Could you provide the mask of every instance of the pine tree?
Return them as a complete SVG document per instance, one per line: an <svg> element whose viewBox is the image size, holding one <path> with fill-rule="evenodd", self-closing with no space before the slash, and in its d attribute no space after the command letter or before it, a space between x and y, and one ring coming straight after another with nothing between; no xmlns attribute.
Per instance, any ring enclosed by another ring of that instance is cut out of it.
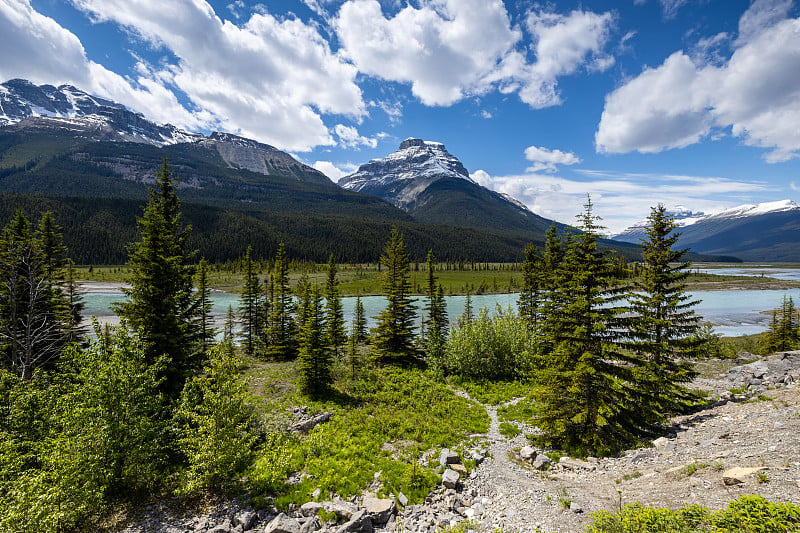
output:
<svg viewBox="0 0 800 533"><path fill-rule="evenodd" d="M194 319L193 277L195 272L194 261L195 253L187 251L187 240L190 229L181 223L180 203L176 193L176 183L165 157L155 177L156 188L149 191L149 199L142 217L136 222L142 239L129 245L130 288L124 289L129 301L115 305L115 312L137 331L146 345L145 353L148 364L154 364L163 354L167 360L164 375L163 390L169 398L177 398L187 378L201 367L202 361L195 350L196 326Z"/></svg>
<svg viewBox="0 0 800 533"><path fill-rule="evenodd" d="M347 337L345 331L342 304L339 288L339 282L337 278L337 266L331 253L328 264L325 290L326 308L326 329L325 334L327 343L331 348L334 357L338 358L340 349L345 342Z"/></svg>
<svg viewBox="0 0 800 533"><path fill-rule="evenodd" d="M666 422L668 415L681 408L693 396L682 384L691 381L696 374L686 359L695 355L698 347L699 318L694 313L693 308L696 303L686 293L685 281L689 274L689 264L681 260L687 250L672 250L680 234L674 232L678 224L666 213L665 207L661 204L651 209L646 231L648 238L642 245L642 268L640 277L634 284L634 291L628 298L633 316L629 322L629 334L633 341L627 346L640 356L636 366L635 384L639 394L639 412L653 424Z"/></svg>
<svg viewBox="0 0 800 533"><path fill-rule="evenodd" d="M321 394L328 389L332 381L331 367L332 363L331 353L325 343L325 323L321 292L318 286L314 285L306 290L306 295L303 303L305 319L302 325L299 336L300 344L299 355L300 389L304 394L313 395Z"/></svg>
<svg viewBox="0 0 800 533"><path fill-rule="evenodd" d="M67 275L64 288L67 306L68 306L68 320L67 325L68 329L67 342L72 343L78 342L85 334L85 329L81 324L83 319L82 315L85 304L83 300L83 293L77 281L77 273L74 264L71 259L67 259L66 271Z"/></svg>
<svg viewBox="0 0 800 533"><path fill-rule="evenodd" d="M640 422L631 408L627 408L630 359L618 346L623 308L618 305L623 291L614 275L614 264L596 247L600 229L589 200L580 219L582 233L570 240L564 259L556 274L557 289L552 292L555 312L543 318L541 331L552 350L545 357L547 364L536 376L538 408L536 423L543 433L539 440L544 444L558 447L577 454L605 455L637 440Z"/></svg>
<svg viewBox="0 0 800 533"><path fill-rule="evenodd" d="M366 342L367 338L367 330L365 313L363 303L361 300L360 295L357 295L355 304L351 338L355 338L355 342L358 344Z"/></svg>
<svg viewBox="0 0 800 533"><path fill-rule="evenodd" d="M233 355L235 344L235 334L236 316L231 305L229 305L228 308L223 326L223 336L222 343L228 353Z"/></svg>
<svg viewBox="0 0 800 533"><path fill-rule="evenodd" d="M213 326L213 319L211 315L213 304L211 299L210 288L208 282L208 268L205 259L201 259L198 266L197 275L196 306L196 315L195 319L198 336L198 348L202 353L206 353L213 345L216 332Z"/></svg>
<svg viewBox="0 0 800 533"><path fill-rule="evenodd" d="M410 361L418 357L414 345L413 327L416 317L416 312L411 299L412 290L409 272L409 259L403 237L395 226L380 262L387 270L382 274L382 287L387 299L387 307L380 312L376 318L377 322L373 337L373 347L378 358L385 361L390 360Z"/></svg>
<svg viewBox="0 0 800 533"><path fill-rule="evenodd" d="M784 296L779 311L773 311L771 323L765 335L764 343L766 351L773 352L784 351L796 349L800 342L800 326L798 326L798 319L796 309L792 298Z"/></svg>
<svg viewBox="0 0 800 533"><path fill-rule="evenodd" d="M289 265L286 257L284 244L280 243L276 256L273 273L273 297L270 312L270 318L267 327L267 336L268 342L267 355L281 359L289 359L297 356L297 326L292 316L295 309L289 284Z"/></svg>
<svg viewBox="0 0 800 533"><path fill-rule="evenodd" d="M260 340L259 333L264 327L261 318L264 297L261 284L252 257L252 247L248 245L244 260L244 280L239 309L245 353L248 357L256 354Z"/></svg>
<svg viewBox="0 0 800 533"><path fill-rule="evenodd" d="M465 297L464 311L458 319L459 325L462 326L472 323L473 319L473 312L472 305L471 294L470 290L467 290Z"/></svg>
<svg viewBox="0 0 800 533"><path fill-rule="evenodd" d="M542 304L541 300L542 286L542 281L540 273L541 265L542 261L537 250L533 244L528 244L524 250L525 258L522 267L522 287L518 301L518 307L520 315L530 327L535 327L539 320Z"/></svg>

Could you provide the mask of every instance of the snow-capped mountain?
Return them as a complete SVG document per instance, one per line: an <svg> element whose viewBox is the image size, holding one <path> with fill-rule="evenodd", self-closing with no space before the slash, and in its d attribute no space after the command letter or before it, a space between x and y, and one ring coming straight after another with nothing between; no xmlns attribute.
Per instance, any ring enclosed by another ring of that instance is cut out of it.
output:
<svg viewBox="0 0 800 533"><path fill-rule="evenodd" d="M638 243L647 238L646 231L648 223L648 219L644 219L637 222L623 231L611 237L612 239L623 242ZM691 225L707 216L704 212L694 212L681 206L678 206L671 210L667 210L666 214L672 217L680 227Z"/></svg>
<svg viewBox="0 0 800 533"><path fill-rule="evenodd" d="M7 126L23 122L30 127L58 127L91 135L99 140L114 140L146 143L160 146L198 140L203 138L202 134L189 133L168 124L160 125L147 120L142 114L130 111L121 104L91 95L71 85L61 85L57 87L50 85L36 85L24 79L12 79L0 85L0 126Z"/></svg>
<svg viewBox="0 0 800 533"><path fill-rule="evenodd" d="M339 185L347 189L379 196L389 201L402 209L411 210L419 197L432 183L444 178L453 178L475 183L470 177L468 172L457 158L448 152L442 143L413 138L403 140L398 149L384 158L372 160L359 167L357 171L339 180Z"/></svg>
<svg viewBox="0 0 800 533"><path fill-rule="evenodd" d="M742 205L694 219L690 217L684 218L677 247L690 249L694 252L702 254L734 256L746 261L780 261L795 262L800 261L800 205L790 199L779 201ZM615 236L616 240L628 240L631 236L636 234L634 226L622 233L626 239ZM646 238L642 228L638 228L641 236L636 242Z"/></svg>

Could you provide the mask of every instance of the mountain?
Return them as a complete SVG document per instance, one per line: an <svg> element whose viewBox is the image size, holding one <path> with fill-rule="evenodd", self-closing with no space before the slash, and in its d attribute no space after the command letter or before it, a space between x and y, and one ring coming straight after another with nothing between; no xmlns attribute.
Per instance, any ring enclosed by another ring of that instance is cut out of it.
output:
<svg viewBox="0 0 800 533"><path fill-rule="evenodd" d="M486 228L532 234L539 238L553 222L533 213L515 199L488 189L476 183L461 162L447 151L444 144L415 138L410 138L403 141L397 150L386 157L372 160L359 167L357 171L339 180L339 185L346 189L378 196L406 211L417 221L459 227Z"/></svg>
<svg viewBox="0 0 800 533"><path fill-rule="evenodd" d="M800 262L800 205L789 199L773 202L743 205L698 218L680 228L681 235L677 243L678 247L689 248L694 252L702 254L735 256L745 261L787 262ZM635 234L632 227L624 232L627 236Z"/></svg>
<svg viewBox="0 0 800 533"><path fill-rule="evenodd" d="M648 223L648 219L643 219L618 234L612 236L611 238L618 241L634 243L639 243L647 239L646 229ZM684 208L679 206L672 210L665 211L667 215L672 217L678 225L682 227L693 224L707 215L702 212L693 212Z"/></svg>

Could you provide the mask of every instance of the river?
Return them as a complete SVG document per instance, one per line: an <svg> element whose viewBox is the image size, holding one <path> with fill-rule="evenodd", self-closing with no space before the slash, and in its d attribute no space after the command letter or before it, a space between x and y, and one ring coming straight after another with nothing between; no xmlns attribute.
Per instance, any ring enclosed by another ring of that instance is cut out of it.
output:
<svg viewBox="0 0 800 533"><path fill-rule="evenodd" d="M696 313L713 326L715 331L724 336L735 336L762 332L767 329L770 317L767 311L779 307L784 296L789 296L800 304L800 289L782 290L738 290L716 291L690 291L688 295L699 302L695 308ZM118 286L110 284L93 283L87 286L87 292L84 298L86 305L84 316L95 316L102 322L116 323L118 319L110 309L112 303L122 301L124 296ZM472 295L472 305L474 312L483 307L493 310L498 304L501 308L516 307L517 294ZM212 292L213 314L217 325L221 325L229 305L236 311L239 302L237 294ZM383 296L366 296L361 298L369 327L375 324L374 318L386 304ZM464 312L465 296L445 296L448 315L451 321ZM345 321L349 326L354 313L355 297L342 298ZM780 275L787 279L800 279L800 269L782 269ZM745 269L732 269L725 271L737 275L760 275L760 271L753 274L744 274ZM425 303L418 298L417 307L421 310ZM711 273L720 273L720 269L712 269ZM767 269L768 274L772 274L772 269Z"/></svg>

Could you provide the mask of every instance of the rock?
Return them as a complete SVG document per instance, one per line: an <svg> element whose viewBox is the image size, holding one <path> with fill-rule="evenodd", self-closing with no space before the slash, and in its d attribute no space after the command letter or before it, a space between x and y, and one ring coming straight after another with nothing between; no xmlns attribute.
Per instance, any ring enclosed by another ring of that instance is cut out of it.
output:
<svg viewBox="0 0 800 533"><path fill-rule="evenodd" d="M539 470L543 470L547 468L551 462L551 459L547 456L543 454L538 454L532 464L533 467Z"/></svg>
<svg viewBox="0 0 800 533"><path fill-rule="evenodd" d="M267 526L264 531L264 533L300 533L301 526L296 519L288 517L285 513L281 513L272 520Z"/></svg>
<svg viewBox="0 0 800 533"><path fill-rule="evenodd" d="M662 436L654 440L653 439L653 444L656 448L666 446L666 445L669 440L665 437Z"/></svg>
<svg viewBox="0 0 800 533"><path fill-rule="evenodd" d="M307 519L305 523L302 525L300 533L312 533L319 529L320 525L316 517L312 517Z"/></svg>
<svg viewBox="0 0 800 533"><path fill-rule="evenodd" d="M461 475L465 475L467 474L467 470L465 466L459 463L455 464L451 464L450 467L451 469L456 471L457 472Z"/></svg>
<svg viewBox="0 0 800 533"><path fill-rule="evenodd" d="M373 533L373 524L369 514L363 509L353 514L351 519L336 530L336 533Z"/></svg>
<svg viewBox="0 0 800 533"><path fill-rule="evenodd" d="M372 520L373 524L385 524L389 518L395 511L395 505L393 501L388 499L368 498L364 498L362 505Z"/></svg>
<svg viewBox="0 0 800 533"><path fill-rule="evenodd" d="M403 507L407 506L409 501L407 497L401 492L399 492L397 498L398 503Z"/></svg>
<svg viewBox="0 0 800 533"><path fill-rule="evenodd" d="M521 448L519 454L523 460L532 461L536 454L536 450L530 446L526 446Z"/></svg>
<svg viewBox="0 0 800 533"><path fill-rule="evenodd" d="M475 463L479 465L483 462L485 458L485 454L476 450L472 450L471 452L470 450L470 459L472 459Z"/></svg>
<svg viewBox="0 0 800 533"><path fill-rule="evenodd" d="M314 500L315 500L319 497L321 493L321 489L320 488L316 488L312 493L311 495Z"/></svg>
<svg viewBox="0 0 800 533"><path fill-rule="evenodd" d="M307 502L300 506L300 513L304 516L315 516L319 510L323 508L323 505L317 502L310 501L312 502Z"/></svg>
<svg viewBox="0 0 800 533"><path fill-rule="evenodd" d="M289 426L289 431L295 432L308 433L312 429L318 425L329 421L332 413L326 412L308 419L297 422Z"/></svg>
<svg viewBox="0 0 800 533"><path fill-rule="evenodd" d="M732 485L745 483L751 475L763 469L763 467L754 467L750 468L746 467L734 467L725 471L722 476L725 485Z"/></svg>
<svg viewBox="0 0 800 533"><path fill-rule="evenodd" d="M669 453L673 452L676 448L676 444L675 441L671 440L667 442L667 443L664 447L664 451L665 453Z"/></svg>
<svg viewBox="0 0 800 533"><path fill-rule="evenodd" d="M458 454L446 448L440 452L439 457L439 461L440 465L445 466L453 464L460 463L460 458Z"/></svg>
<svg viewBox="0 0 800 533"><path fill-rule="evenodd" d="M237 525L241 526L243 531L247 531L253 527L258 517L257 513L253 511L246 510L239 513L235 516L233 521Z"/></svg>
<svg viewBox="0 0 800 533"><path fill-rule="evenodd" d="M221 526L216 526L211 529L208 530L207 533L230 533L230 529L228 527L220 525Z"/></svg>
<svg viewBox="0 0 800 533"><path fill-rule="evenodd" d="M582 513L583 513L583 509L575 502L571 502L570 505L570 511L577 514Z"/></svg>
<svg viewBox="0 0 800 533"><path fill-rule="evenodd" d="M451 469L446 469L442 476L442 483L446 488L451 489L455 489L460 478L459 473Z"/></svg>
<svg viewBox="0 0 800 533"><path fill-rule="evenodd" d="M357 506L349 502L343 501L331 501L329 502L324 502L323 505L325 511L336 514L339 519L346 520L350 520L352 517L358 510Z"/></svg>

